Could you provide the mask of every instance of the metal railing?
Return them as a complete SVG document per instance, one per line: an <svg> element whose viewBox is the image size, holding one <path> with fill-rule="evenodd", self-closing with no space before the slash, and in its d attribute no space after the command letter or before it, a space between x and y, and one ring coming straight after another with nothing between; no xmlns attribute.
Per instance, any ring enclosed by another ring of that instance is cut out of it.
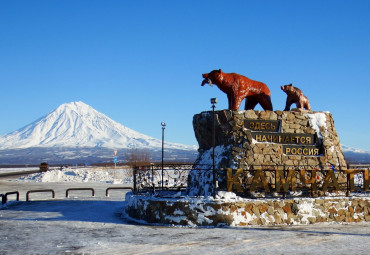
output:
<svg viewBox="0 0 370 255"><path fill-rule="evenodd" d="M44 189L40 190L31 190L26 193L26 201L29 201L29 194L32 193L38 193L42 192L40 193L51 192L52 194L52 198L55 198L55 191L52 189Z"/></svg>
<svg viewBox="0 0 370 255"><path fill-rule="evenodd" d="M13 191L15 192L8 192L4 194L0 194L0 197L2 197L2 204L4 204L8 202L8 196L11 195L16 195L16 201L19 201L19 192L17 191Z"/></svg>
<svg viewBox="0 0 370 255"><path fill-rule="evenodd" d="M194 169L194 164L173 164L159 165L152 164L147 166L134 167L133 172L133 189L134 193L139 193L158 190L182 190L186 189L187 185L187 181L189 172Z"/></svg>
<svg viewBox="0 0 370 255"><path fill-rule="evenodd" d="M85 190L93 192L92 193L93 198L95 195L95 190L92 188L70 188L66 190L66 196L68 199L69 195L69 191L85 191Z"/></svg>
<svg viewBox="0 0 370 255"><path fill-rule="evenodd" d="M348 197L352 192L369 192L369 170L365 169L347 169L344 167L330 167L303 165L298 166L294 165L253 165L246 169L220 169L216 170L216 185L212 184L213 182L208 183L213 190L212 194L217 193L214 191L232 191L244 197L253 197L252 193L260 192L273 196L285 197L285 195L300 194L296 196L315 196L327 192L336 193L344 191ZM182 191L187 190L189 171L212 171L212 166L208 165L165 165L162 170L161 165L150 165L134 168L134 193L155 193L158 195L160 191ZM355 182L356 177L361 177L362 183Z"/></svg>
<svg viewBox="0 0 370 255"><path fill-rule="evenodd" d="M109 190L129 190L133 191L133 188L131 187L108 187L106 190L106 197L109 197Z"/></svg>
<svg viewBox="0 0 370 255"><path fill-rule="evenodd" d="M55 191L52 189L39 189L37 190L30 190L26 192L26 201L30 201L30 194L33 193L51 193L53 199L54 197L55 199ZM16 201L19 201L20 195L19 191L16 191L12 192L8 192L4 194L0 194L2 204L6 204L8 201L8 196L11 195L16 195ZM94 198L95 194L95 190L92 188L67 188L65 194L68 199L70 191L83 191L87 190L92 192L92 195ZM129 190L133 191L133 187L125 187L119 186L121 187L110 187L106 188L105 195L107 197L109 197L109 190Z"/></svg>

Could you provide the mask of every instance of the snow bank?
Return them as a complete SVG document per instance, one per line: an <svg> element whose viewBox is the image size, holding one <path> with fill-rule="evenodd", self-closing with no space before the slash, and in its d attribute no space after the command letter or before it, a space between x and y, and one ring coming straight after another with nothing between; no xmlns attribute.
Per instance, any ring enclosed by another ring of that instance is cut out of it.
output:
<svg viewBox="0 0 370 255"><path fill-rule="evenodd" d="M133 180L132 175L132 171L128 169L113 169L91 168L67 168L63 169L55 170L50 170L46 172L31 174L17 179L16 181L37 182L73 182L82 183L86 182L97 183L119 183L132 184Z"/></svg>

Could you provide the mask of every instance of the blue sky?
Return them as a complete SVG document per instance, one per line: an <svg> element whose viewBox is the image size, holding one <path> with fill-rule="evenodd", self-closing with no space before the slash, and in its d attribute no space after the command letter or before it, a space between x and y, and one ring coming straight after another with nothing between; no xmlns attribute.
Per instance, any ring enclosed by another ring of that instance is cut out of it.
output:
<svg viewBox="0 0 370 255"><path fill-rule="evenodd" d="M327 111L332 112L341 143L348 146L370 151L369 87L370 83L370 1L311 0L307 1L257 1L164 1L65 0L61 1L0 1L0 80L1 96L0 105L0 135L14 131L49 113L63 103L75 101L82 101L116 121L134 130L161 139L161 121L167 122L165 138L169 141L197 146L192 126L193 115L202 111L211 110L210 97L218 97L217 110L227 108L227 97L215 87L200 86L202 79L201 74L220 68L225 72L235 72L267 84L271 91L274 110L283 110L287 95L280 90L281 85L292 83L301 89L308 98L314 111Z"/></svg>

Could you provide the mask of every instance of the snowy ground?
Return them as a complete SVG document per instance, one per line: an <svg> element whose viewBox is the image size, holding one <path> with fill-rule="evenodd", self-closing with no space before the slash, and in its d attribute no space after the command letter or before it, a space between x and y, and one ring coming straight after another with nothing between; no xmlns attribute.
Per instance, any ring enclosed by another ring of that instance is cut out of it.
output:
<svg viewBox="0 0 370 255"><path fill-rule="evenodd" d="M19 178L15 180L0 179L0 194L16 190L20 191L21 202L11 202L0 209L0 254L191 254L315 254L319 253L328 254L367 254L370 249L370 223L350 224L319 224L304 226L261 227L239 228L193 228L139 225L121 215L125 191L117 190L111 190L109 198L105 197L105 188L115 186L125 186L124 179L130 177L111 170L108 176L113 175L113 179L104 178L106 170L89 169L96 177L83 177L83 169L69 170L73 173L66 174L71 178L67 181L60 179L65 173L52 174L47 178L43 175L34 174L26 178ZM49 199L50 194L33 194L30 202L25 202L25 194L29 189L53 188L56 193L56 199ZM65 198L65 190L72 187L93 187L97 193L93 198L90 193L85 191L75 191L69 198ZM59 179L50 178L50 176L58 177ZM101 173L102 179L97 178ZM9 200L15 199L10 195Z"/></svg>

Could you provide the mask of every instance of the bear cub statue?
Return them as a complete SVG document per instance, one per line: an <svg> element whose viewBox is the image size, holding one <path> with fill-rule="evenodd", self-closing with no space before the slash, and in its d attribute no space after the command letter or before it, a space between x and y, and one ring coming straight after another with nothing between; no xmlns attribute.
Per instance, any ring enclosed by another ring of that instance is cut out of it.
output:
<svg viewBox="0 0 370 255"><path fill-rule="evenodd" d="M292 104L295 103L298 109L305 109L311 112L311 109L309 101L307 97L303 95L303 93L300 89L295 87L291 84L287 85L281 86L281 88L287 95L286 105L284 111L289 111Z"/></svg>

